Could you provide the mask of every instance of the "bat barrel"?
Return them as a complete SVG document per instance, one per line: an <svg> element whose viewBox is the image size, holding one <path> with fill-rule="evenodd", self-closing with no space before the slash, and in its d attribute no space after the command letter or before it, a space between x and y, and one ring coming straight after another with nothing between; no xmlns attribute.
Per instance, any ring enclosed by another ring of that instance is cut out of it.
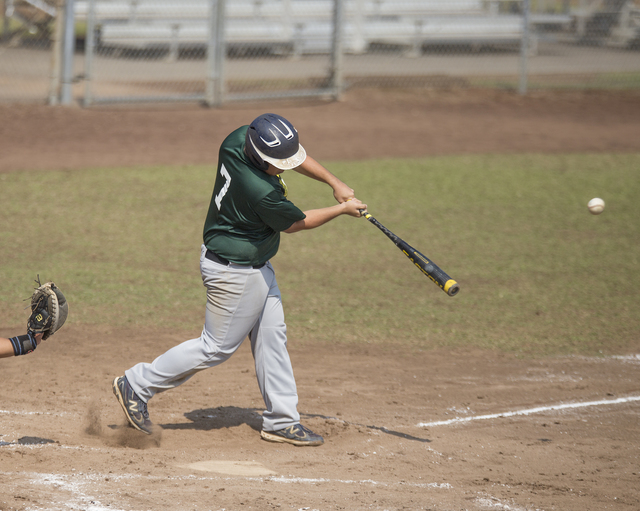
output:
<svg viewBox="0 0 640 511"><path fill-rule="evenodd" d="M455 296L460 290L458 283L454 280L434 262L412 247L405 242L401 240L402 249L405 254L421 271L445 292L450 296Z"/></svg>
<svg viewBox="0 0 640 511"><path fill-rule="evenodd" d="M459 292L460 286L436 264L381 224L369 213L365 210L360 210L361 215L363 216L382 231L424 274L444 291L449 296L453 297Z"/></svg>

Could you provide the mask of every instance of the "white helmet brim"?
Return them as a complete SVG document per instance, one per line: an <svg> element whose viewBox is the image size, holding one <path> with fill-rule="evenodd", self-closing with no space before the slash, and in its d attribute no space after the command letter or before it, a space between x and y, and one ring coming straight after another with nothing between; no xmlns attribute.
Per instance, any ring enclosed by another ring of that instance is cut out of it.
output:
<svg viewBox="0 0 640 511"><path fill-rule="evenodd" d="M261 159L271 164L275 167L282 170L289 170L300 166L306 159L307 155L305 150L301 144L300 144L297 152L293 155L284 159L279 159L267 156L257 148L253 141L249 138L253 148Z"/></svg>

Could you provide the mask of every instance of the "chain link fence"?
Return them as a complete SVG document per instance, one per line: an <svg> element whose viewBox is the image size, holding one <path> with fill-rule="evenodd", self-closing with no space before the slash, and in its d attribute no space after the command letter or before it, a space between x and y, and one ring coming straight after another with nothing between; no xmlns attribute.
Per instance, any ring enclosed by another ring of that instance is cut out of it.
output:
<svg viewBox="0 0 640 511"><path fill-rule="evenodd" d="M0 101L46 101L52 104L157 101L200 101L211 105L252 99L322 95L338 97L343 90L358 87L507 88L521 91L546 88L640 88L640 0L58 0L0 0L4 8L0 37Z"/></svg>

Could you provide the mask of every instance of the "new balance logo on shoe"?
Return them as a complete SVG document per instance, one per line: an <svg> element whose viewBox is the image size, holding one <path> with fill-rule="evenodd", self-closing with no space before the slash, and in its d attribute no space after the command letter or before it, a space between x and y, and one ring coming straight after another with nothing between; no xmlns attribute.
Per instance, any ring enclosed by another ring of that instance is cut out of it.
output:
<svg viewBox="0 0 640 511"><path fill-rule="evenodd" d="M136 429L147 434L151 434L153 425L149 419L149 415L147 409L147 404L138 397L129 384L125 375L114 379L112 386L113 391L121 406L130 425Z"/></svg>

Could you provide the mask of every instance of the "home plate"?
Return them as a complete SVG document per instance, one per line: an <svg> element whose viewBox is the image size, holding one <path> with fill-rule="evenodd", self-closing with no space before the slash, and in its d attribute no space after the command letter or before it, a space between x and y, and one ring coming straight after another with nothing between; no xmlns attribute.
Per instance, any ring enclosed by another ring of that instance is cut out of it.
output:
<svg viewBox="0 0 640 511"><path fill-rule="evenodd" d="M225 461L211 460L209 461L204 461L183 465L179 465L183 468L217 473L230 475L245 476L265 476L276 475L277 473L268 469L258 462L248 461Z"/></svg>

